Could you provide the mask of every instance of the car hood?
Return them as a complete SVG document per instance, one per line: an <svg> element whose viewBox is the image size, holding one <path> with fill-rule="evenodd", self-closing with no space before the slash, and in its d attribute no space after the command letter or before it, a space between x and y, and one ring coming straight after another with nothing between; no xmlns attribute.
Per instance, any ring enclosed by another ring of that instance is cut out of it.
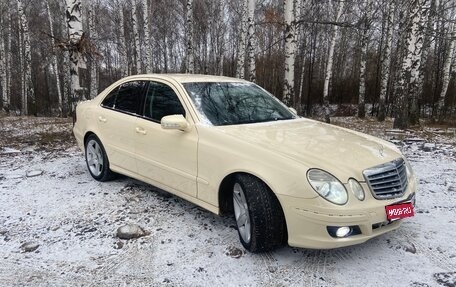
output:
<svg viewBox="0 0 456 287"><path fill-rule="evenodd" d="M401 157L401 153L393 144L371 136L343 128L308 119L296 119L283 121L216 127L222 132L240 140L279 154L301 163L308 168L319 168L332 173L345 183L348 178L353 177L359 180L364 180L362 173L363 170Z"/></svg>

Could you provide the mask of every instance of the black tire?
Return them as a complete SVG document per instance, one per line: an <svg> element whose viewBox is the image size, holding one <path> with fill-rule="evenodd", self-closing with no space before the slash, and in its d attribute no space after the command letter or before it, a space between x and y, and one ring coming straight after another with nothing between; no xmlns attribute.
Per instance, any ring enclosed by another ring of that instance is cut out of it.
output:
<svg viewBox="0 0 456 287"><path fill-rule="evenodd" d="M235 218L240 240L245 249L254 253L269 251L273 250L282 245L284 238L286 238L286 225L282 209L278 200L268 186L263 182L254 176L246 174L238 174L235 178L233 186L233 203L236 208L235 196L239 196L239 185L242 189L245 197L248 212L250 219L250 241L242 230L246 224L243 227L236 218L236 210L235 211Z"/></svg>
<svg viewBox="0 0 456 287"><path fill-rule="evenodd" d="M92 134L87 137L85 144L85 158L88 170L92 177L96 180L102 182L111 180L115 178L115 173L112 172L109 167L109 161L104 147L99 139L96 135ZM98 165L99 163L99 168L91 162L90 164L89 161L91 161L90 157L94 157L93 152L91 149L96 150L98 155L96 156ZM99 159L103 160L99 162Z"/></svg>

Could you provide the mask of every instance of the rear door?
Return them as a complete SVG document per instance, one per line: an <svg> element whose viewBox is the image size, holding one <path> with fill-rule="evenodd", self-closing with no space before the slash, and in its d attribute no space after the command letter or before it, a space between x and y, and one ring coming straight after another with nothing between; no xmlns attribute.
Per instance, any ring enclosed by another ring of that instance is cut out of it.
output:
<svg viewBox="0 0 456 287"><path fill-rule="evenodd" d="M109 93L101 103L102 108L97 118L100 132L99 136L106 150L111 167L115 166L128 171L136 173L135 146L135 125L136 119L140 111L142 96L146 82L144 81L130 81L122 84Z"/></svg>
<svg viewBox="0 0 456 287"><path fill-rule="evenodd" d="M161 128L161 118L168 115L181 114L192 124L191 117L184 106L177 90L172 86L166 83L157 81L150 81L148 87L145 97L142 117L138 119L135 129L136 133L136 148L138 173L143 176L155 182L163 184L170 188L194 197L196 197L197 193L196 178L197 174L197 150L198 134L194 127L188 131L172 130L165 130Z"/></svg>

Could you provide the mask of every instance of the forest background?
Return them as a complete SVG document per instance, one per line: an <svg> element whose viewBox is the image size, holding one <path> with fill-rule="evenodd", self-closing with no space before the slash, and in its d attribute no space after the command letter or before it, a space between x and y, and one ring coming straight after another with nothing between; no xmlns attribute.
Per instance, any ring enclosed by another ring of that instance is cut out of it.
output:
<svg viewBox="0 0 456 287"><path fill-rule="evenodd" d="M116 80L128 75L144 73L193 73L232 76L256 82L303 115L310 117L323 116L328 123L333 115L375 116L381 121L390 116L394 118L394 127L403 129L418 124L420 118L454 124L456 120L455 45L456 37L455 16L456 0L286 0L282 1L264 0L114 0L110 1L98 0L0 0L0 108L9 115L68 116L78 101L92 98Z"/></svg>

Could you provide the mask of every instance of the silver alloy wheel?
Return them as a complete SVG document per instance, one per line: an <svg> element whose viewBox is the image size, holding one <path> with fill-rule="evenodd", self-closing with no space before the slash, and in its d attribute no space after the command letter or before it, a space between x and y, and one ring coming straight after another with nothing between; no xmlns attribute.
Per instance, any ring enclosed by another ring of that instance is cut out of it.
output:
<svg viewBox="0 0 456 287"><path fill-rule="evenodd" d="M86 158L88 166L92 174L96 177L100 176L101 172L102 174L104 164L103 159L103 153L100 146L96 140L92 139L87 143L86 152Z"/></svg>
<svg viewBox="0 0 456 287"><path fill-rule="evenodd" d="M237 225L239 232L242 238L245 243L249 243L251 239L251 226L249 212L247 203L245 195L243 189L239 183L235 183L233 190L233 198L234 212Z"/></svg>

